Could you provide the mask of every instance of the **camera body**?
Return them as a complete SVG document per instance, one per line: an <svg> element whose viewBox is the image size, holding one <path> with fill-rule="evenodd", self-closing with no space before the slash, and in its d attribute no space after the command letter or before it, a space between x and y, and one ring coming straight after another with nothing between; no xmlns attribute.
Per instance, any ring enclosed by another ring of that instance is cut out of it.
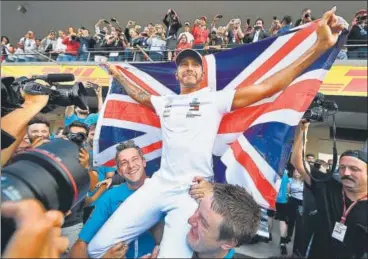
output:
<svg viewBox="0 0 368 259"><path fill-rule="evenodd" d="M327 117L333 115L338 111L338 107L336 103L336 102L330 100L326 100L324 95L320 93L317 93L317 94L313 101L303 116L303 119L306 119L307 121L314 122L323 122L327 121Z"/></svg>
<svg viewBox="0 0 368 259"><path fill-rule="evenodd" d="M76 133L68 133L67 136L68 139L76 144L80 147L82 147L84 142L87 138L86 134L82 133L83 132L80 132Z"/></svg>
<svg viewBox="0 0 368 259"><path fill-rule="evenodd" d="M35 95L49 95L49 100L47 105L41 112L47 112L52 110L58 106L65 106L75 105L84 110L87 109L87 92L84 86L81 82L77 82L69 89L57 89L58 84L55 82L74 81L74 74L48 74L50 75L34 76L32 78L22 77L15 80L14 77L5 78L1 78L1 116L3 116L15 109L20 108L24 100L21 94L22 89L26 94ZM38 83L34 80L42 80L48 83L49 87Z"/></svg>

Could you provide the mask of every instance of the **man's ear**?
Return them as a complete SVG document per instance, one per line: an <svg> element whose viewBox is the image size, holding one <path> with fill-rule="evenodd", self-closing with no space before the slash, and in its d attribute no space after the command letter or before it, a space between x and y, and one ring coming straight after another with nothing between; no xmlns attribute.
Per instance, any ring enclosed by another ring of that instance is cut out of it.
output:
<svg viewBox="0 0 368 259"><path fill-rule="evenodd" d="M147 159L143 158L143 163L144 169L146 166L146 160Z"/></svg>
<svg viewBox="0 0 368 259"><path fill-rule="evenodd" d="M237 241L233 238L231 239L222 241L222 244L220 245L223 250L229 250L236 247L237 243Z"/></svg>
<svg viewBox="0 0 368 259"><path fill-rule="evenodd" d="M177 71L176 73L175 71L175 76L176 80L179 80L178 75Z"/></svg>

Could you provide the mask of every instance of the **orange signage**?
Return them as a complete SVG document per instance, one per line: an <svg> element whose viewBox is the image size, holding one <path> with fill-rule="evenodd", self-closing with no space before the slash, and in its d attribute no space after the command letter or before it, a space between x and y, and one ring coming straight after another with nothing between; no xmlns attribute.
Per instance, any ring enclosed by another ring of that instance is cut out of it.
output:
<svg viewBox="0 0 368 259"><path fill-rule="evenodd" d="M39 75L51 73L73 73L75 77L75 81L90 81L104 86L108 86L109 80L107 73L98 66L96 65L56 65L52 64L42 65L27 65L21 66L7 65L6 63L1 66L1 77L12 76L16 77L25 76ZM352 96L367 96L367 67L349 66L337 65L332 67L321 86L320 91L324 94L329 95Z"/></svg>

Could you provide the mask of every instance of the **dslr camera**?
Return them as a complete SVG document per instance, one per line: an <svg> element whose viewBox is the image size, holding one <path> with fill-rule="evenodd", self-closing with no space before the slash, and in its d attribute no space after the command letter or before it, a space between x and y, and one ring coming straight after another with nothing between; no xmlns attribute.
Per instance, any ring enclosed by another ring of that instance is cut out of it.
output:
<svg viewBox="0 0 368 259"><path fill-rule="evenodd" d="M323 122L327 121L327 117L334 115L338 111L338 107L336 103L336 102L330 100L326 100L324 95L321 93L317 93L313 101L303 116L303 119L306 119L307 121L314 122Z"/></svg>
<svg viewBox="0 0 368 259"><path fill-rule="evenodd" d="M7 201L20 201L26 199L37 199L42 203L46 210L58 210L65 213L83 200L90 188L90 177L87 169L82 166L79 161L79 152L80 148L74 142L59 138L33 149L28 149L16 155L13 160L13 163L2 168L1 183L1 192L2 202ZM3 252L16 228L14 220L10 218L6 218L1 216L1 247Z"/></svg>

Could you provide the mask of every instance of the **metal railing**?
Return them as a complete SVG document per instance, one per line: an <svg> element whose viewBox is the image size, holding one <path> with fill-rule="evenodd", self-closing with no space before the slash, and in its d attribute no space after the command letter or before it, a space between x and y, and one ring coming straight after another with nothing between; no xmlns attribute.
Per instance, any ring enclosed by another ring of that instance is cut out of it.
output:
<svg viewBox="0 0 368 259"><path fill-rule="evenodd" d="M67 62L103 62L107 61L112 62L159 62L168 61L168 53L171 52L173 56L181 50L157 50L153 51L139 47L137 48L131 48L120 51L116 50L111 50L107 51L102 49L94 49L77 55L73 55L66 53L44 53L40 52L3 55L3 63L19 63L42 62L62 63ZM367 59L367 50L368 52L367 44L353 44L349 45L345 45L344 47L337 57L338 60L362 60ZM229 44L223 48L213 48L209 47L201 48L193 48L203 55L207 55L241 46L240 44L234 45Z"/></svg>

